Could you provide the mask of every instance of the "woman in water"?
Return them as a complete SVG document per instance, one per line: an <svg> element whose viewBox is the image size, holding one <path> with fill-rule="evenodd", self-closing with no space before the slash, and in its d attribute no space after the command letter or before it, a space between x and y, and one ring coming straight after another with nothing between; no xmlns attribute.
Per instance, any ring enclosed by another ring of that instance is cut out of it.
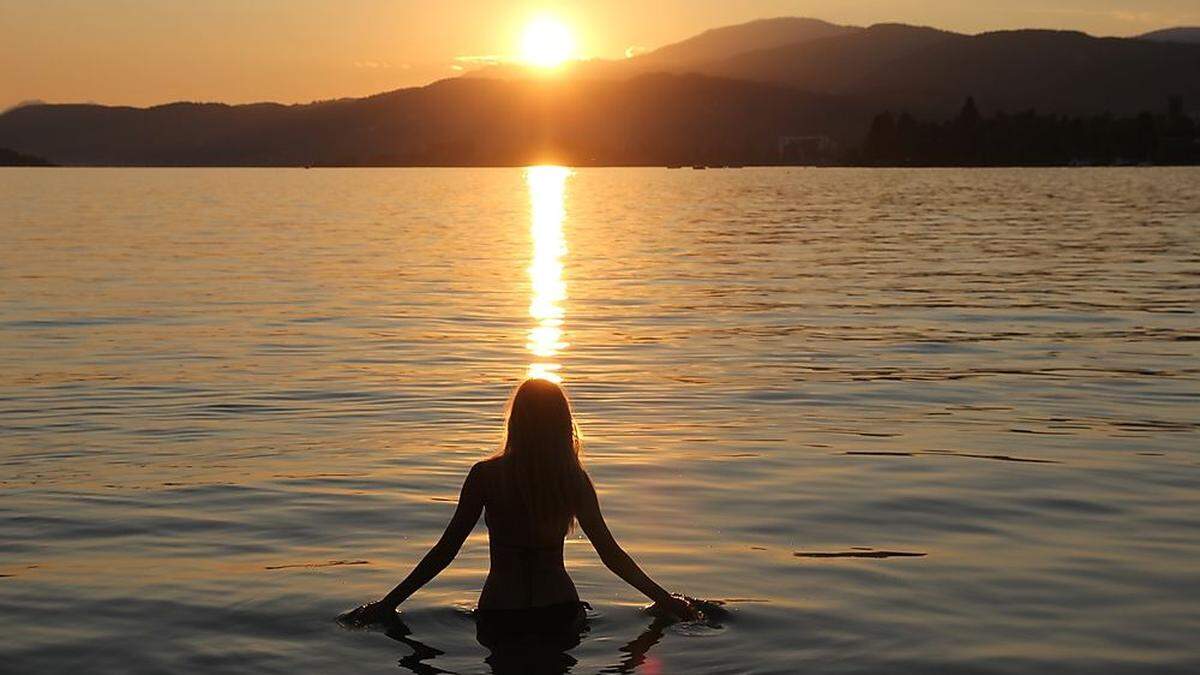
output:
<svg viewBox="0 0 1200 675"><path fill-rule="evenodd" d="M481 642L499 641L515 632L549 632L575 630L576 638L585 618L584 607L563 563L563 540L577 520L604 563L613 572L653 601L657 608L684 620L698 616L687 600L670 594L646 575L613 538L601 513L596 491L579 458L580 443L568 400L561 387L544 379L529 379L519 386L509 403L504 444L496 455L473 466L465 479L455 512L444 533L415 569L383 599L351 611L343 619L352 625L374 623L393 617L398 606L450 564L483 512L489 533L490 569L479 598L477 614Z"/></svg>

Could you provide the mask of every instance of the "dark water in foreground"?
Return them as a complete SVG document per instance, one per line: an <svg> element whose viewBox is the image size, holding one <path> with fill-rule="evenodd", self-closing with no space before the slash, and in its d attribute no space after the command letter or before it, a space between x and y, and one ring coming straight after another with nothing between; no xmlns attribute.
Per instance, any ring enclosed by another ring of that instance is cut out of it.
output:
<svg viewBox="0 0 1200 675"><path fill-rule="evenodd" d="M1200 662L1200 404L1200 171L1184 169L912 171L824 170L536 170L0 170L0 668L6 672L487 672L468 614L488 564L482 523L451 568L404 607L407 643L334 625L338 612L385 592L433 541L449 516L464 470L496 444L503 398L526 372L558 374L575 398L593 472L614 533L664 586L726 603L720 624L658 626L639 610L643 599L602 568L585 539L567 542L568 567L596 611L582 644L570 653L574 673L982 672L1195 672Z"/></svg>

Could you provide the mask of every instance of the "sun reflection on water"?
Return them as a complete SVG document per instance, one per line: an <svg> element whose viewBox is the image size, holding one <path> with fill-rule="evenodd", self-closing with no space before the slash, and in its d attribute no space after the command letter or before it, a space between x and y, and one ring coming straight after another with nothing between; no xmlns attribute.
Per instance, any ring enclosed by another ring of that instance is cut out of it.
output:
<svg viewBox="0 0 1200 675"><path fill-rule="evenodd" d="M532 260L528 270L531 282L532 294L529 312L536 324L529 331L526 346L534 358L527 371L527 377L546 379L561 383L561 364L554 358L568 346L563 340L564 303L566 299L566 285L562 277L563 258L567 250L563 232L565 184L571 173L568 168L557 166L534 166L525 170L531 205L531 236L533 247Z"/></svg>

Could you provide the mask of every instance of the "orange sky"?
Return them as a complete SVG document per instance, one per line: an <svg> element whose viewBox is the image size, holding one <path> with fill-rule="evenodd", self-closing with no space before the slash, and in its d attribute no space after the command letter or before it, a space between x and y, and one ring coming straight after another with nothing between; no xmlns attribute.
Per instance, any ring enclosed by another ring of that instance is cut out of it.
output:
<svg viewBox="0 0 1200 675"><path fill-rule="evenodd" d="M345 96L359 96L454 76L466 57L515 55L522 25L540 11L555 14L572 27L583 56L619 58L629 49L660 46L717 26L774 16L807 16L862 26L890 20L970 32L1027 26L1081 29L1097 35L1131 35L1166 26L1200 23L1200 3L1194 0L653 0L499 1L335 0L0 0L0 108L28 99L146 105L177 100L302 102Z"/></svg>

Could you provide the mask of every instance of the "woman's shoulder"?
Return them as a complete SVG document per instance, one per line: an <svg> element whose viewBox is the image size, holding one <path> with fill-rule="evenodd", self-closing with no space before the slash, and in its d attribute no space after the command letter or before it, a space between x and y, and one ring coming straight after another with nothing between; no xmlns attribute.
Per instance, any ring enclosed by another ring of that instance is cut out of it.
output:
<svg viewBox="0 0 1200 675"><path fill-rule="evenodd" d="M502 466L505 458L501 456L495 456L477 462L471 467L469 476L484 477L495 475Z"/></svg>

